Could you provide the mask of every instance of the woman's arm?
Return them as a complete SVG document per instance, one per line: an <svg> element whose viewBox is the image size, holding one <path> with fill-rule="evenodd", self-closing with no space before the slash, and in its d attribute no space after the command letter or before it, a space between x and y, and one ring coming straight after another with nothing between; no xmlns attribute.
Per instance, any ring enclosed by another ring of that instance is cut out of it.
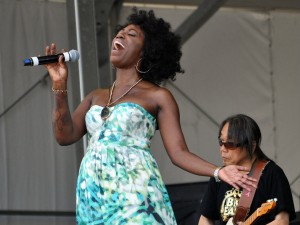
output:
<svg viewBox="0 0 300 225"><path fill-rule="evenodd" d="M87 96L80 104L74 112L72 117L70 111L68 104L68 97L66 93L54 93L54 106L52 116L52 122L54 134L57 141L60 145L69 145L74 143L80 139L86 132L85 117L86 112L87 112L91 105L91 97Z"/></svg>
<svg viewBox="0 0 300 225"><path fill-rule="evenodd" d="M214 221L202 215L201 214L198 225L214 225Z"/></svg>
<svg viewBox="0 0 300 225"><path fill-rule="evenodd" d="M85 123L85 115L91 104L91 95L87 96L77 108L74 112L72 116L71 115L68 103L68 90L67 86L68 74L68 69L66 63L61 59L64 57L60 56L59 62L55 63L47 64L45 66L49 73L50 77L52 81L52 88L54 96L54 106L52 116L52 121L54 134L58 143L62 145L68 145L73 143L80 139L86 132ZM51 46L47 46L45 51L47 55L56 54L56 45L52 44Z"/></svg>
<svg viewBox="0 0 300 225"><path fill-rule="evenodd" d="M203 176L208 176L213 177L214 172L217 167L198 156L190 152L185 141L180 124L180 119L179 110L176 102L174 98L170 92L167 89L161 88L155 93L155 97L158 102L158 114L157 118L160 130L161 135L164 145L171 160L175 165L191 173ZM248 185L256 186L252 183L253 179L241 173L240 171L249 171L249 168L238 166L229 166L220 170L219 177L224 181L228 183L236 188L240 187L248 189Z"/></svg>

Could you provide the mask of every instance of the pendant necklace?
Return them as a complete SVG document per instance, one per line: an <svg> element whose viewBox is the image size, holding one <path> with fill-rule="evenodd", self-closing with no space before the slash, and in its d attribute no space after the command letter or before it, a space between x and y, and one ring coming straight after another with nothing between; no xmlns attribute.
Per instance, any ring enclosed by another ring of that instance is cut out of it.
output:
<svg viewBox="0 0 300 225"><path fill-rule="evenodd" d="M114 81L114 82L111 89L109 96L109 99L107 104L102 110L100 115L103 121L104 119L104 121L110 116L111 112L109 108L109 106L113 104L119 100L127 94L141 81L142 81L143 78L140 79L134 84L123 94L118 98L112 102L111 102L113 91L114 90L116 81Z"/></svg>

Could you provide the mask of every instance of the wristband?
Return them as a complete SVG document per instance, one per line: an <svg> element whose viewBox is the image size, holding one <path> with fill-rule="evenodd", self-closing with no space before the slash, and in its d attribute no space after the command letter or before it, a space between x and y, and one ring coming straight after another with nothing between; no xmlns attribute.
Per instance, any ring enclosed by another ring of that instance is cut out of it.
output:
<svg viewBox="0 0 300 225"><path fill-rule="evenodd" d="M220 182L221 180L219 178L219 172L224 166L220 167L219 167L214 170L214 175L213 173L216 182Z"/></svg>

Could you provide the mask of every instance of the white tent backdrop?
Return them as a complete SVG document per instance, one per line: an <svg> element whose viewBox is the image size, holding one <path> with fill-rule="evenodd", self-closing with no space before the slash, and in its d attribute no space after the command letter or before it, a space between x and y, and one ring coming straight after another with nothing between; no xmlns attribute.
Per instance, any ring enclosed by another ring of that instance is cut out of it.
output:
<svg viewBox="0 0 300 225"><path fill-rule="evenodd" d="M291 183L300 173L298 147L300 120L299 90L300 82L299 72L300 68L300 11L252 11L241 9L231 9L221 8L183 47L182 65L187 73L178 76L176 83L166 85L174 94L180 107L182 124L186 139L191 151L216 164L220 164L219 149L217 142L218 127L205 113L209 115L218 123L231 114L244 113L254 118L260 126L263 134L262 149L283 168ZM0 209L51 210L75 210L75 188L77 169L77 157L73 146L61 147L56 144L52 135L51 118L52 94L49 82L35 88L28 96L0 118L0 205ZM21 61L28 56L42 54L45 45L56 42L59 48L68 47L66 16L66 4L57 2L25 1L0 1L0 35L0 113L21 95L45 73L44 68L24 68ZM209 178L192 175L172 165L167 156L157 132L151 149L157 160L164 179L167 184L195 182L206 180ZM181 9L175 7L155 8L156 14L171 22L174 29L194 10L189 8ZM298 179L292 186L296 209L299 210L300 181ZM130 12L129 7L123 7L122 19Z"/></svg>
<svg viewBox="0 0 300 225"><path fill-rule="evenodd" d="M48 78L34 89L23 99L0 118L0 203L0 210L54 210L59 211L74 210L75 200L75 189L77 170L76 152L73 150L73 146L61 147L56 144L52 132L51 113L53 96L51 92L51 85ZM45 2L28 0L17 1L1 0L0 5L1 60L0 65L0 114L6 109L35 83L42 78L46 71L43 66L35 67L23 67L23 60L31 56L43 55L45 47L53 42L57 43L59 48L68 48L68 39L66 5L62 3Z"/></svg>
<svg viewBox="0 0 300 225"><path fill-rule="evenodd" d="M300 136L298 129L300 125L299 112L300 108L297 100L300 96L300 79L299 75L300 59L300 46L298 42L300 35L300 12L286 11L253 11L242 9L233 9L223 8L216 13L205 25L194 34L183 47L183 54L182 65L187 73L179 75L173 85L168 82L167 87L173 92L180 108L182 125L190 150L211 162L220 165L219 148L217 143L218 127L214 122L219 123L228 116L237 113L244 113L254 118L261 128L263 138L262 145L264 152L284 169L290 182L299 176L300 168L296 166L300 158L300 154L297 148L297 140ZM166 184L171 184L204 181L208 177L200 177L186 172L174 166L170 161L165 151L158 132L152 144L152 151L156 158ZM174 31L187 16L191 14L192 9L164 8L155 8L156 14L171 22ZM300 180L298 180L291 186L294 191L295 206L299 209ZM124 12L124 16L130 12L129 7ZM205 115L212 117L213 121Z"/></svg>

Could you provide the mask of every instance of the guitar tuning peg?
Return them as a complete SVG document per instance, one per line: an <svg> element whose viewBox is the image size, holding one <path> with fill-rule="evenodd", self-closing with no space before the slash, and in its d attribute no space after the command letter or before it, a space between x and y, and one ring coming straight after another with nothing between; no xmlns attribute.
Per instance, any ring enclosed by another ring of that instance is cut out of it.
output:
<svg viewBox="0 0 300 225"><path fill-rule="evenodd" d="M277 202L277 198L273 198L275 199L270 199L266 201L268 202L273 202L273 201Z"/></svg>

